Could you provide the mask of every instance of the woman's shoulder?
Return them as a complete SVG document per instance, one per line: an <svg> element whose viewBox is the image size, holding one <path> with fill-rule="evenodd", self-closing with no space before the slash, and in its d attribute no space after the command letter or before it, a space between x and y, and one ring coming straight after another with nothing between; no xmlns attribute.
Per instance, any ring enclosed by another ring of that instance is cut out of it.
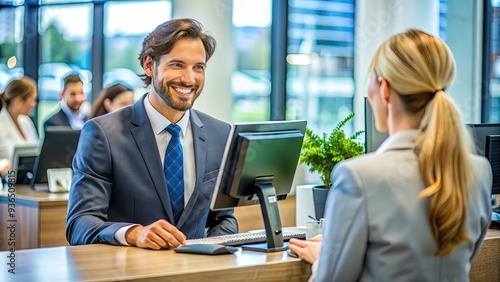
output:
<svg viewBox="0 0 500 282"><path fill-rule="evenodd" d="M23 115L19 115L17 119L21 126L25 127L29 127L30 129L35 127L35 126L32 120L29 116Z"/></svg>
<svg viewBox="0 0 500 282"><path fill-rule="evenodd" d="M475 177L480 181L488 181L492 182L492 169L489 161L485 157L480 155L470 154L469 159L470 157L471 163L471 170L472 170Z"/></svg>
<svg viewBox="0 0 500 282"><path fill-rule="evenodd" d="M476 171L480 172L481 171L490 170L491 172L491 166L489 161L483 156L474 154L470 154L469 157L471 164L473 170Z"/></svg>

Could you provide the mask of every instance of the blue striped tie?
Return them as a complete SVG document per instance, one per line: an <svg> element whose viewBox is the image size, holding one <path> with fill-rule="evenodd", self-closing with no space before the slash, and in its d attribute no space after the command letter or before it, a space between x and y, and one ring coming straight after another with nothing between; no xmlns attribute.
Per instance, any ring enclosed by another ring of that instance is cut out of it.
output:
<svg viewBox="0 0 500 282"><path fill-rule="evenodd" d="M166 129L172 136L165 153L164 164L164 172L168 190L170 201L176 224L184 208L184 196L183 163L183 152L179 134L181 130L179 126L175 124L170 124Z"/></svg>

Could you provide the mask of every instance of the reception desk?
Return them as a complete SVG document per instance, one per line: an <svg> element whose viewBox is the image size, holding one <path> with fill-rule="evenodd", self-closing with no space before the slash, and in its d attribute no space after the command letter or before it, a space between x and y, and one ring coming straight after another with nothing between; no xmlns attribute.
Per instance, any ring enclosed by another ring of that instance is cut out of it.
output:
<svg viewBox="0 0 500 282"><path fill-rule="evenodd" d="M67 209L68 193L56 193L38 192L33 190L26 186L17 186L13 195L9 197L8 192L5 188L0 190L0 250L5 250L10 249L9 240L15 241L16 249L27 249L43 247L60 246L68 245L65 235L65 225ZM14 203L14 209L9 211L9 203ZM13 223L12 233L10 230ZM15 199L14 202L10 199Z"/></svg>
<svg viewBox="0 0 500 282"><path fill-rule="evenodd" d="M176 253L172 250L164 250L158 251L141 249L133 247L121 247L106 245L89 245L83 246L44 248L19 251L15 253L16 266L14 274L8 272L9 268L7 261L8 252L0 252L0 281L126 281L232 281L306 281L310 274L310 266L299 259L289 257L285 252L269 253L263 253L240 250L233 254L214 256L183 254Z"/></svg>

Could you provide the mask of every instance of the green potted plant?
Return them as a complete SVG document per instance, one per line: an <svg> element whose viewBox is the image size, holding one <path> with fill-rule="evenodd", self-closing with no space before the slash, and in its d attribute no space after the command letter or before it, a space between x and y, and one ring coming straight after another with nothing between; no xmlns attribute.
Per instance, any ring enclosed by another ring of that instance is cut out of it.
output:
<svg viewBox="0 0 500 282"><path fill-rule="evenodd" d="M306 128L302 149L299 161L302 164L309 165L309 172L318 172L321 176L322 185L313 187L313 194L316 217L318 219L323 218L324 207L328 190L332 184L331 173L334 166L339 162L365 153L364 143L358 141L359 136L365 131L358 131L348 137L345 133L343 128L350 120L354 118L355 114L351 113L341 121L337 125L329 135L325 133L321 136L314 133L310 128Z"/></svg>

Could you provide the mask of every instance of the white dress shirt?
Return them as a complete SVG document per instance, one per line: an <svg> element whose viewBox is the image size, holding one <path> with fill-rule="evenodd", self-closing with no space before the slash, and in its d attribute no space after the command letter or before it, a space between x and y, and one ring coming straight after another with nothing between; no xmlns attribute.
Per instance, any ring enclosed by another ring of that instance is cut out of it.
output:
<svg viewBox="0 0 500 282"><path fill-rule="evenodd" d="M61 108L62 110L66 115L70 124L70 127L74 130L80 130L82 129L85 122L86 115L80 110L76 113L68 107L66 102L63 100L61 100Z"/></svg>
<svg viewBox="0 0 500 282"><path fill-rule="evenodd" d="M177 124L181 129L180 137L183 150L184 192L184 205L185 207L193 193L196 182L196 172L193 137L189 119L190 115L190 111L186 111L182 119ZM145 109L151 124L155 136L158 149L162 164L163 164L164 159L167 146L172 136L165 130L167 126L171 124L169 120L155 109L154 109L149 100L149 93L144 102ZM125 235L128 229L134 225L119 228L115 234L115 238L121 245L129 245L125 239Z"/></svg>
<svg viewBox="0 0 500 282"><path fill-rule="evenodd" d="M39 145L39 140L37 132L33 123L29 116L23 115L19 115L17 119L22 135L19 131L7 110L4 106L0 112L0 159L10 159L13 150L16 145Z"/></svg>

